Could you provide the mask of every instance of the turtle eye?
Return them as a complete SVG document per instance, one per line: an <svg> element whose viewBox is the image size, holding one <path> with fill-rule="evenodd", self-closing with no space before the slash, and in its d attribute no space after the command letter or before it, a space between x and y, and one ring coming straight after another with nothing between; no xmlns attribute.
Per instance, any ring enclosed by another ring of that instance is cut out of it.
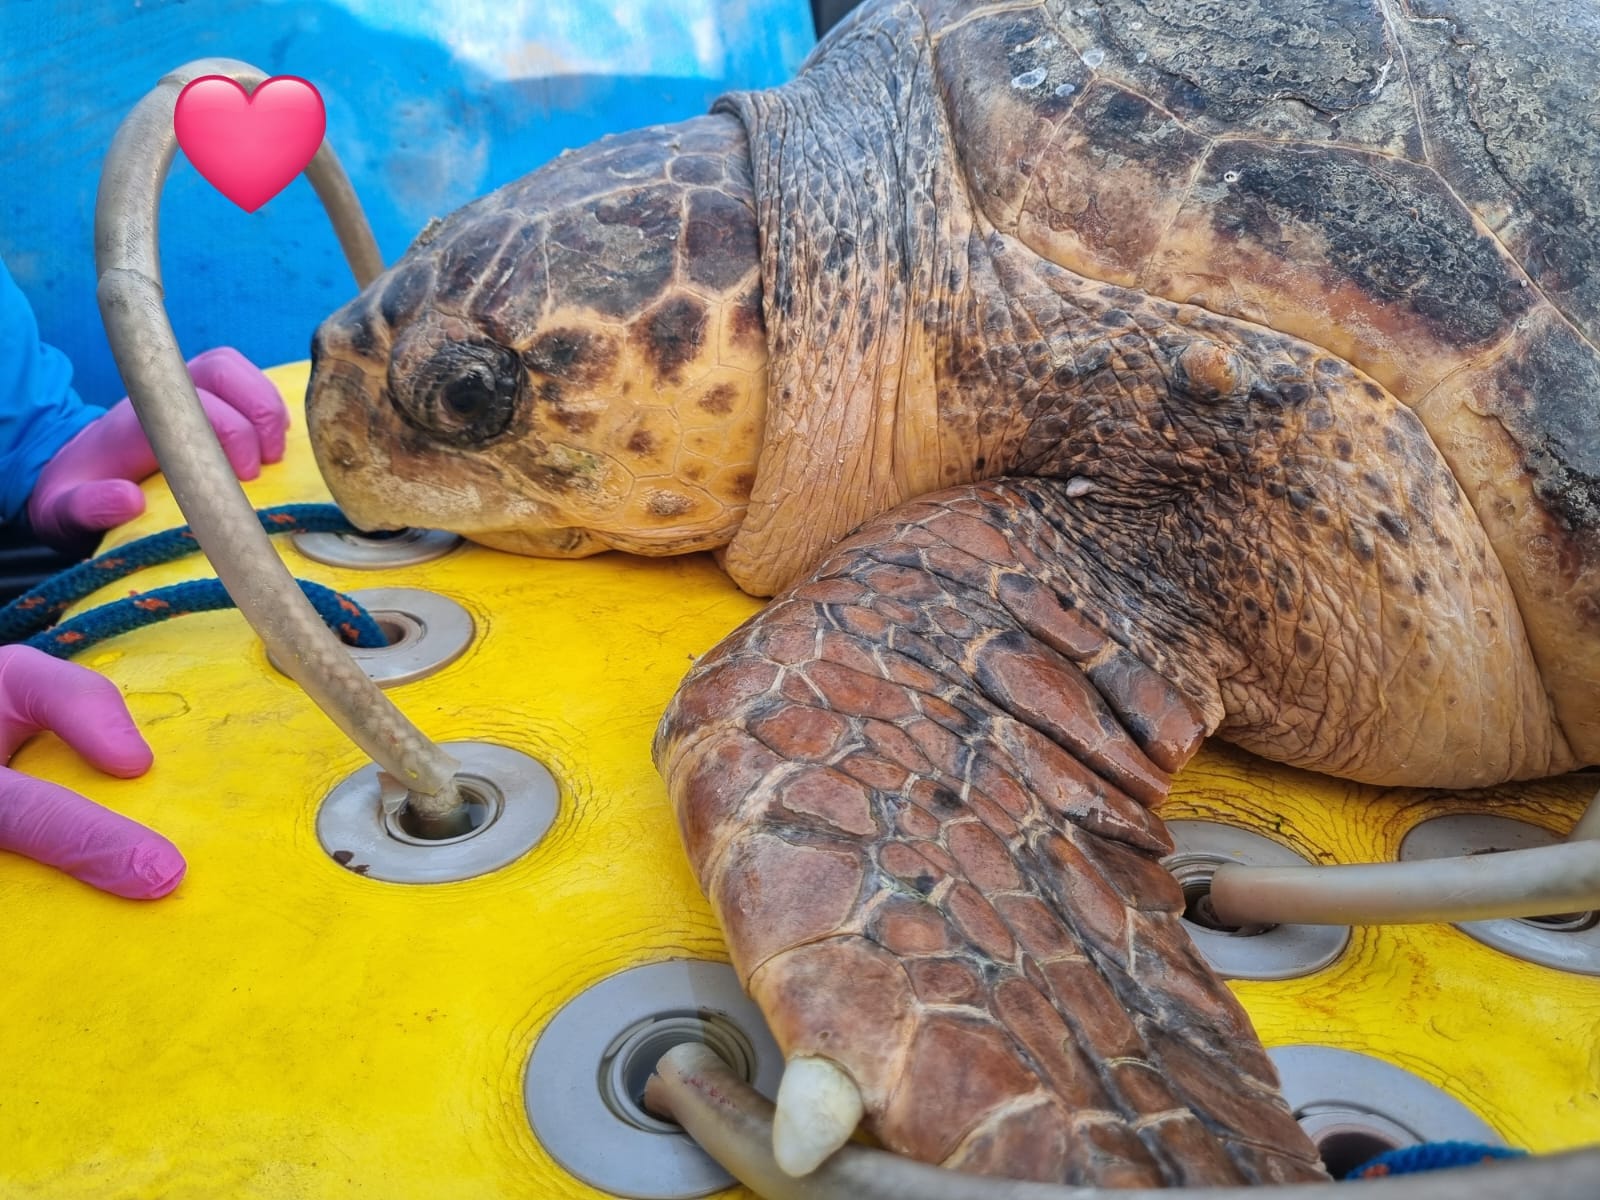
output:
<svg viewBox="0 0 1600 1200"><path fill-rule="evenodd" d="M525 377L516 354L486 340L445 343L408 378L397 378L391 363L391 395L406 422L447 444L466 447L481 446L505 433L512 423L523 394Z"/></svg>

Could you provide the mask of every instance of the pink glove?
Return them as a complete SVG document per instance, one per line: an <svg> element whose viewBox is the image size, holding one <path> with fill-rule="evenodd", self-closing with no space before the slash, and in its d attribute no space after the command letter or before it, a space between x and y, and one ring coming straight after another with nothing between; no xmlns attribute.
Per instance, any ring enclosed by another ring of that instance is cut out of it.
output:
<svg viewBox="0 0 1600 1200"><path fill-rule="evenodd" d="M86 536L113 527L144 512L144 496L136 483L157 471L158 463L129 400L125 399L83 429L45 465L29 499L28 514L34 530L42 541L65 550L80 547ZM206 351L187 363L207 416L239 478L256 479L262 463L278 462L284 454L288 414L277 388L237 350L225 347Z"/></svg>
<svg viewBox="0 0 1600 1200"><path fill-rule="evenodd" d="M0 766L0 850L9 850L60 869L93 887L131 899L154 899L170 893L182 879L187 865L177 848L164 837L61 786ZM26 646L0 646L0 753L6 763L22 743L39 730L53 730L94 766L114 776L129 778L142 775L151 765L153 755L135 725L116 686L93 671Z"/></svg>

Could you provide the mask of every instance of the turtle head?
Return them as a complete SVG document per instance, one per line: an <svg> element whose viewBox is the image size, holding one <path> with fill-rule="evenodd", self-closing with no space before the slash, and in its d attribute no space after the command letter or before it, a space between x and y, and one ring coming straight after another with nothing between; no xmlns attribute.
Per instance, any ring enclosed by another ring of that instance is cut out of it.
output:
<svg viewBox="0 0 1600 1200"><path fill-rule="evenodd" d="M746 142L736 118L714 116L614 137L573 153L429 226L399 263L321 325L313 340L307 421L318 463L334 497L354 522L368 529L420 526L449 529L503 550L571 558L612 548L656 555L717 547L729 541L744 516L757 459L765 410L767 345L761 310L760 256Z"/></svg>

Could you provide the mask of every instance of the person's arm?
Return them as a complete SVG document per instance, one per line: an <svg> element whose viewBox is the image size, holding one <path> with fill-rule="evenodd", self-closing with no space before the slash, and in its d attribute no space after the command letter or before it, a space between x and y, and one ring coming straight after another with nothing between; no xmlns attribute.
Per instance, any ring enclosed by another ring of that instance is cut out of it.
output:
<svg viewBox="0 0 1600 1200"><path fill-rule="evenodd" d="M104 410L85 404L71 388L72 367L63 353L40 341L35 315L24 296L0 260L0 523L9 523L21 516L43 468L82 429L104 414Z"/></svg>
<svg viewBox="0 0 1600 1200"><path fill-rule="evenodd" d="M26 514L38 539L61 550L84 551L95 534L141 514L145 501L137 482L158 470L158 462L127 398L106 411L84 403L71 388L71 365L60 351L40 341L36 319L23 294L0 261L0 523L9 523ZM237 350L221 346L196 356L188 365L204 410L239 478L255 479L262 465L282 459L289 414L275 386Z"/></svg>

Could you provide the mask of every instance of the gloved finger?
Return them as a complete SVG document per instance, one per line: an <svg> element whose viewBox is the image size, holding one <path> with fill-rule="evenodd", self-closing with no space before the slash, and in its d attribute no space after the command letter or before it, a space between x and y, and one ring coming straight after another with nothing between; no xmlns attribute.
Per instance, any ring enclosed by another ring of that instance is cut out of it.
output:
<svg viewBox="0 0 1600 1200"><path fill-rule="evenodd" d="M70 480L92 481L117 478L137 482L159 470L159 463L129 399L124 399L83 430L41 474L39 487L51 488L55 483L56 468ZM263 450L257 427L244 413L213 392L197 386L197 394L205 414L237 476L251 480L259 475ZM280 430L279 457L283 453Z"/></svg>
<svg viewBox="0 0 1600 1200"><path fill-rule="evenodd" d="M170 893L184 877L187 863L170 840L55 783L36 779L7 768L0 768L0 847L57 868L98 889L130 899L154 899Z"/></svg>
<svg viewBox="0 0 1600 1200"><path fill-rule="evenodd" d="M80 484L60 490L52 490L30 509L34 530L41 540L56 546L71 545L80 541L87 535L111 528L137 516L145 510L145 499L138 484L122 479L107 479Z"/></svg>
<svg viewBox="0 0 1600 1200"><path fill-rule="evenodd" d="M52 730L96 768L116 777L136 777L149 769L154 755L135 725L119 690L111 681L89 669L24 645L0 646L0 757L5 762L26 739L42 729Z"/></svg>
<svg viewBox="0 0 1600 1200"><path fill-rule="evenodd" d="M158 470L158 463L130 400L125 398L87 425L44 466L34 490L35 500L43 493L52 493L80 483L119 478L136 483Z"/></svg>
<svg viewBox="0 0 1600 1200"><path fill-rule="evenodd" d="M199 389L198 395L207 418L216 434L224 452L236 475L242 480L253 480L260 475L263 451L258 430L246 416L209 390Z"/></svg>
<svg viewBox="0 0 1600 1200"><path fill-rule="evenodd" d="M282 397L275 385L239 351L231 347L218 347L198 355L187 364L197 388L213 393L244 416L256 431L261 461L271 463L280 461L285 453L285 438L290 416Z"/></svg>

